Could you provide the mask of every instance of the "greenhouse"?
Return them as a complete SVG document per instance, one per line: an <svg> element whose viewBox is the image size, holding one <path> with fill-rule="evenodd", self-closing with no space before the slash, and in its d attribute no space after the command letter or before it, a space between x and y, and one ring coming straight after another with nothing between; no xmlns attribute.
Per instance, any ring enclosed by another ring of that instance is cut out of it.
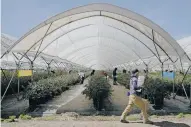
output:
<svg viewBox="0 0 191 127"><path fill-rule="evenodd" d="M129 10L108 4L91 4L72 9L56 15L39 24L24 35L19 39L12 38L2 33L1 47L1 69L4 75L6 75L8 69L14 72L14 70L32 70L31 79L27 79L31 84L31 80L34 85L30 85L30 89L37 89L37 93L28 92L29 104L33 101L37 105L41 103L36 101L40 97L34 97L34 94L42 93L43 99L52 98L45 92L47 91L54 94L54 96L60 95L62 90L65 91L69 87L57 85L60 83L73 84L78 83L78 77L75 75L79 72L84 72L88 78L89 72L93 70L107 72L110 78L113 74L109 75L114 68L118 68L119 71L126 70L130 72L135 69L139 69L141 71L149 72L149 74L161 77L162 72L162 78L158 82L163 83L163 72L167 71L180 72L181 79L177 78L177 87L175 87L175 79L169 82L173 85L168 87L175 97L180 88L181 90L181 95L184 95L191 105L191 99L189 100L191 88L189 84L191 80L186 80L186 76L191 72L191 52L190 37L179 41L176 41L175 39L159 26L150 20L140 15ZM54 77L48 76L42 81L38 78L39 72L43 72L54 73L61 70L61 72ZM9 86L3 89L4 92L3 97L4 97L12 80L18 81L9 75L10 82L6 82ZM122 74L119 77L119 84L125 84L130 79L123 79ZM69 74L71 70L73 72L72 83L67 79L71 79ZM19 87L19 78L18 83L14 84L16 89L18 84L18 93L21 91ZM55 89L50 85L47 83L53 84L56 84ZM155 83L155 80L150 79L149 81ZM67 76L60 75L66 72ZM66 82L61 80L66 78ZM47 85L49 88L43 87ZM23 90L27 89L26 86ZM38 90L38 84L40 85ZM166 86L163 88L167 89ZM91 80L89 82L91 85Z"/></svg>

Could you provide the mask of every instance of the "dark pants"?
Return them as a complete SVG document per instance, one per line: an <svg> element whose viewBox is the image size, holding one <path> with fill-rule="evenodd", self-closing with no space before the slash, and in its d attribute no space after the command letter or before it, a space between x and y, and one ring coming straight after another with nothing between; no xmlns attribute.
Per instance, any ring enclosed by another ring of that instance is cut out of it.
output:
<svg viewBox="0 0 191 127"><path fill-rule="evenodd" d="M113 77L113 85L114 85L118 84L115 82L117 82L117 78L115 77Z"/></svg>
<svg viewBox="0 0 191 127"><path fill-rule="evenodd" d="M85 77L83 77L82 76L81 81L80 83L83 84Z"/></svg>

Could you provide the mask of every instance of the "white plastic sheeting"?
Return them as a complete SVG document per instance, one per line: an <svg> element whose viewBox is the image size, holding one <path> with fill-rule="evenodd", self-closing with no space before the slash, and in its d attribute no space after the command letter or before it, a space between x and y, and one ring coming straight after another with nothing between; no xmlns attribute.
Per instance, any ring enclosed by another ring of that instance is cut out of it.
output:
<svg viewBox="0 0 191 127"><path fill-rule="evenodd" d="M185 52L175 40L166 32L157 25L142 16L128 10L107 4L93 4L85 6L72 9L57 15L45 21L30 31L17 41L8 51L17 52L24 51L27 56L28 56L30 52L36 52L38 57L42 53L70 61L89 68L100 69L110 69L117 66L124 67L132 66L136 67L140 65L144 65L143 68L151 63L154 65L153 60L158 64L167 63L163 61L169 61L172 65L176 65L177 68L182 68L183 63L190 65L191 63L190 59Z"/></svg>
<svg viewBox="0 0 191 127"><path fill-rule="evenodd" d="M3 57L2 59L1 57L1 68L4 69L18 69L18 67L21 69L30 69L31 67L31 61L33 61L35 56L36 52L31 52L30 50L27 55L23 55L25 54L25 51L20 50L19 52L10 52ZM68 70L75 67L81 68L83 68L79 66L66 60L64 60L54 56L51 56L41 53L35 60L33 63L33 69L47 69L49 64L50 69L64 69ZM17 39L9 35L1 33L1 52L2 54L6 52L9 47L13 45L16 41ZM24 57L20 60L16 59L21 57L23 56ZM18 66L19 65L21 66Z"/></svg>
<svg viewBox="0 0 191 127"><path fill-rule="evenodd" d="M183 48L190 58L191 58L191 36L187 37L186 37L177 41L182 48Z"/></svg>
<svg viewBox="0 0 191 127"><path fill-rule="evenodd" d="M1 37L1 55L5 53L7 50L7 49L11 48L9 47L11 46L15 43L17 39L16 38L6 34L3 34L2 32Z"/></svg>

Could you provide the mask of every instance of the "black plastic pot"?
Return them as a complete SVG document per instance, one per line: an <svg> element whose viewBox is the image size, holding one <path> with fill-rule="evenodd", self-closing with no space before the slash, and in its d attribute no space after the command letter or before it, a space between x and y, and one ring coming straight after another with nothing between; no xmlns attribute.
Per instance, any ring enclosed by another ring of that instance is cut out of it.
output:
<svg viewBox="0 0 191 127"><path fill-rule="evenodd" d="M164 97L162 96L158 96L154 97L154 104L153 108L156 110L159 110L163 108L164 102Z"/></svg>
<svg viewBox="0 0 191 127"><path fill-rule="evenodd" d="M29 111L33 111L36 107L38 105L38 101L36 99L30 98L29 99Z"/></svg>
<svg viewBox="0 0 191 127"><path fill-rule="evenodd" d="M63 86L61 87L62 91L63 92L69 89L69 87L65 86Z"/></svg>
<svg viewBox="0 0 191 127"><path fill-rule="evenodd" d="M96 110L101 111L104 107L104 99L102 98L98 98L100 99L93 99L93 103Z"/></svg>
<svg viewBox="0 0 191 127"><path fill-rule="evenodd" d="M155 103L155 101L153 97L150 97L149 100L150 103L153 104Z"/></svg>
<svg viewBox="0 0 191 127"><path fill-rule="evenodd" d="M148 96L147 95L143 95L144 100L145 99L148 99Z"/></svg>

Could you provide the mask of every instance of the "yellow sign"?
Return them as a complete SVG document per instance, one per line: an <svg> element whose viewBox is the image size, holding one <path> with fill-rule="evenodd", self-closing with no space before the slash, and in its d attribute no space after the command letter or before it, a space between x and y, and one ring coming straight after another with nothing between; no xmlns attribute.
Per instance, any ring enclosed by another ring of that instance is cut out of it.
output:
<svg viewBox="0 0 191 127"><path fill-rule="evenodd" d="M32 70L18 70L18 77L31 76L32 76Z"/></svg>

